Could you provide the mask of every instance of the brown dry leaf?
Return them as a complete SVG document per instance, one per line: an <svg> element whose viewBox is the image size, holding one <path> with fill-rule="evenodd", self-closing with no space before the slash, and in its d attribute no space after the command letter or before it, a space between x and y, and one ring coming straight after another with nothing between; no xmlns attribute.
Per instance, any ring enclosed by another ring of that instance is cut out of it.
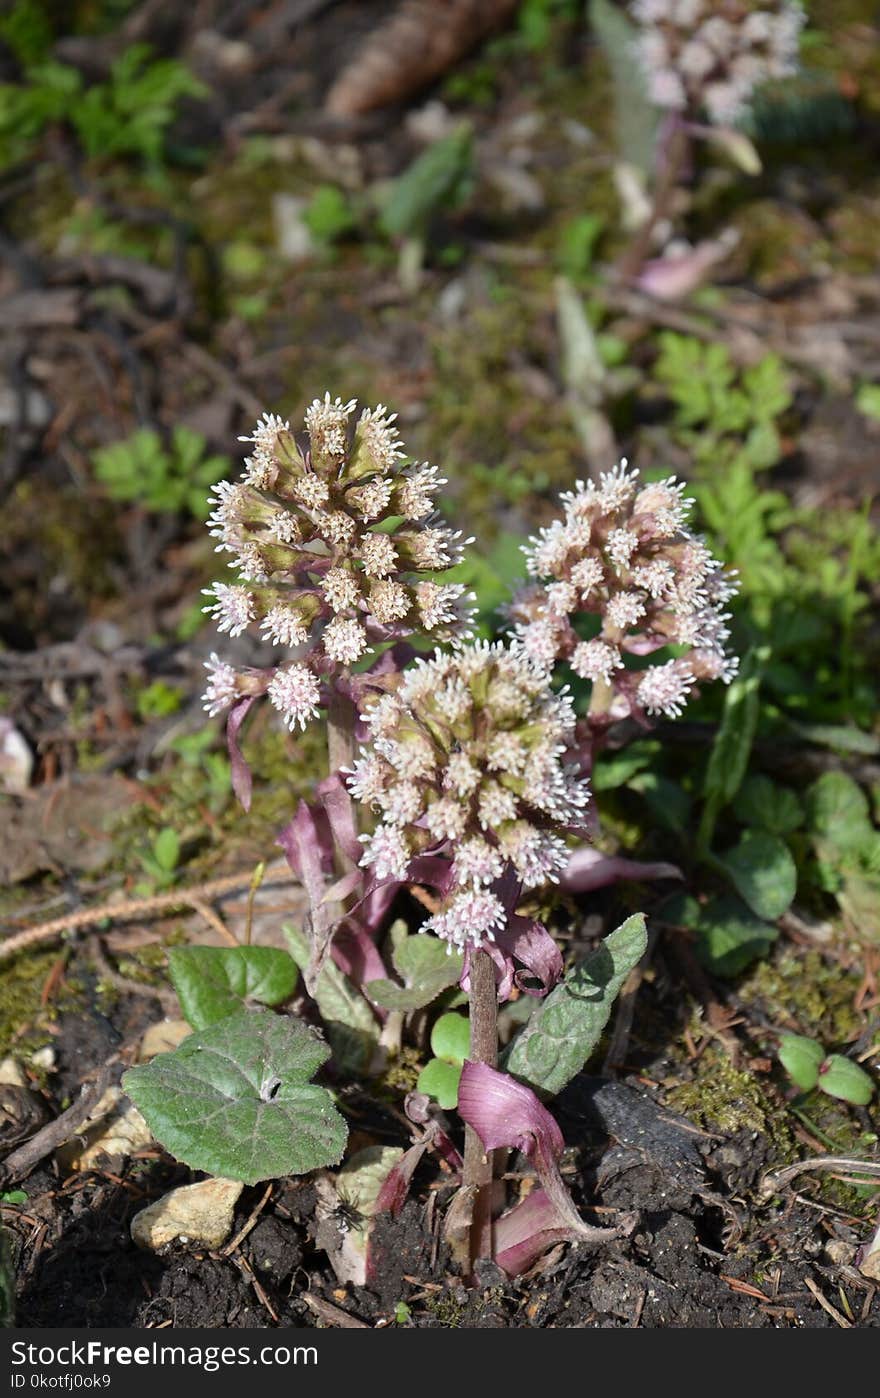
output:
<svg viewBox="0 0 880 1398"><path fill-rule="evenodd" d="M440 76L510 16L516 8L517 0L448 0L441 6L434 0L406 0L399 10L372 34L332 85L326 100L326 110L333 116L351 118L398 101L421 89Z"/></svg>

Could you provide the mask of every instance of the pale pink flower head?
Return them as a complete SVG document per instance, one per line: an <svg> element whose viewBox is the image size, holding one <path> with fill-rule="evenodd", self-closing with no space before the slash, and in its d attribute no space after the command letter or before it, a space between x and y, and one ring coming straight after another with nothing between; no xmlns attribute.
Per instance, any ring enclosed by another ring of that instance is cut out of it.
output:
<svg viewBox="0 0 880 1398"><path fill-rule="evenodd" d="M372 808L380 818L372 834L363 837L363 863L378 878L404 878L414 858L435 855L448 863L448 894L426 927L458 949L491 943L507 918L495 885L511 869L522 887L536 887L556 879L568 860L564 831L582 826L590 792L576 767L566 762L566 748L573 736L575 719L569 696L552 691L545 670L535 665L521 648L481 642L418 662L405 672L396 690L368 703L361 717L372 737L348 776L350 794Z"/></svg>
<svg viewBox="0 0 880 1398"><path fill-rule="evenodd" d="M463 585L436 578L461 560L464 541L435 512L434 497L446 480L428 463L407 465L393 415L382 405L357 412L355 400L331 399L329 393L306 409L304 433L295 435L285 419L266 413L247 439L251 449L240 481L217 484L209 524L219 552L231 554L237 581L212 585L208 607L220 631L235 637L252 628L273 645L293 649L296 665L265 673L261 691L252 674L245 691L267 693L290 726L302 727L320 711L320 685L375 653L375 645L421 633L440 643L468 638L472 598ZM206 699L212 713L222 712L222 696L239 697L233 686L213 684ZM301 701L291 699L290 674L300 675Z"/></svg>
<svg viewBox="0 0 880 1398"><path fill-rule="evenodd" d="M607 702L590 710L615 716L677 716L697 680L732 679L737 663L727 651L729 614L723 609L736 590L735 582L687 526L692 504L675 478L640 485L639 473L623 462L595 481L581 482L561 497L563 513L530 541L525 550L532 579L519 590L506 611L517 641L535 665L549 675L563 662L580 678L604 687ZM660 667L650 657L666 646L691 647L685 663L676 660L665 681L647 677ZM584 639L585 622L592 615L595 634Z"/></svg>
<svg viewBox="0 0 880 1398"><path fill-rule="evenodd" d="M804 10L793 0L631 0L630 14L638 29L635 51L646 78L650 101L662 110L687 114L691 119L706 118L717 126L731 126L745 114L754 91L764 83L796 72L800 31L805 21Z"/></svg>

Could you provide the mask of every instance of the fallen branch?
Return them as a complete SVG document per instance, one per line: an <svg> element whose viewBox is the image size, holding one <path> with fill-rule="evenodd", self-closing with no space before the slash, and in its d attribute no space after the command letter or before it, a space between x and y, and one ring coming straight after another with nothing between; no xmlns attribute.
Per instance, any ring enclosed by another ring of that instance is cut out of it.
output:
<svg viewBox="0 0 880 1398"><path fill-rule="evenodd" d="M56 918L12 936L0 944L0 960L7 959L19 951L50 941L64 934L95 925L105 920L119 922L189 907L200 913L215 931L222 931L226 939L238 944L218 917L207 908L208 902L229 893L249 888L254 873L250 871L228 876L190 887L141 899L107 903ZM282 872L269 882L294 882Z"/></svg>
<svg viewBox="0 0 880 1398"><path fill-rule="evenodd" d="M0 1167L0 1174L5 1184L22 1178L46 1156L73 1136L82 1124L86 1121L122 1068L121 1055L115 1054L104 1065L94 1083L83 1087L78 1100L59 1116L40 1130L27 1142L9 1155Z"/></svg>

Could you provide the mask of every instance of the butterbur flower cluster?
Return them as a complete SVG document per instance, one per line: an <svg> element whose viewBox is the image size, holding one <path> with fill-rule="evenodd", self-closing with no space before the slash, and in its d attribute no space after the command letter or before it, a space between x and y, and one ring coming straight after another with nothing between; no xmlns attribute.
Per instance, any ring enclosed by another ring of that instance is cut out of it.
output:
<svg viewBox="0 0 880 1398"><path fill-rule="evenodd" d="M593 682L591 713L620 718L635 714L678 716L697 681L730 680L736 672L736 659L727 652L729 614L723 608L736 591L733 578L725 573L704 542L686 527L692 504L675 478L640 486L638 474L623 462L597 482L578 482L574 491L561 495L564 512L526 546L528 569L535 581L520 588L507 611L519 642L534 664L549 674L558 662L566 661L577 676ZM642 668L625 668L624 655L645 657L666 646L688 647L686 654ZM576 624L587 613L600 619L596 635L584 640Z"/></svg>
<svg viewBox="0 0 880 1398"><path fill-rule="evenodd" d="M744 115L754 90L767 81L789 76L796 71L799 36L805 17L802 8L790 0L633 0L629 10L639 29L635 50L647 79L650 100L659 108L696 117L702 115L721 127L731 125Z"/></svg>
<svg viewBox="0 0 880 1398"><path fill-rule="evenodd" d="M442 855L449 860L449 892L426 927L458 949L486 945L504 926L509 912L493 887L512 866L522 887L535 887L555 879L568 861L563 831L581 825L589 794L586 783L564 757L574 730L575 716L567 693L552 692L545 672L531 662L519 647L479 643L419 662L405 672L398 690L373 699L363 715L371 736L368 750L347 775L350 793L380 814L374 833L364 837L363 863L377 881L405 878L417 855Z"/></svg>
<svg viewBox="0 0 880 1398"><path fill-rule="evenodd" d="M220 631L235 636L254 627L272 644L296 649L297 658L260 677L259 672L239 673L215 655L211 657L205 707L214 716L245 695L265 693L290 727L302 727L320 711L322 684L369 653L374 642L400 639L418 630L443 643L467 635L468 600L462 585L438 583L433 577L460 562L464 541L435 514L434 494L446 481L427 463L407 467L393 416L382 406L364 410L354 419L356 404L327 396L312 403L305 416L305 434L297 439L285 420L266 414L248 440L253 448L238 482L219 482L209 523L219 551L230 553L237 580L209 588L210 610Z"/></svg>

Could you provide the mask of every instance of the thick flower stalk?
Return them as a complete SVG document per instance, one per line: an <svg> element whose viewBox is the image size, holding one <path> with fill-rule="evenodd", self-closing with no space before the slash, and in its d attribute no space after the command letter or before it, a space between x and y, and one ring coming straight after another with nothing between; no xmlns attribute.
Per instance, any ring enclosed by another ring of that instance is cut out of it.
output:
<svg viewBox="0 0 880 1398"><path fill-rule="evenodd" d="M266 414L248 441L254 446L239 482L219 482L210 523L219 551L230 553L237 580L209 588L210 610L220 631L235 636L253 627L271 644L292 649L292 657L267 671L239 672L215 655L211 657L205 707L214 716L245 698L265 693L290 729L305 727L327 701L333 685L380 642L394 641L418 631L444 643L467 634L468 604L462 585L438 583L434 577L461 561L463 540L434 513L434 494L446 481L427 463L407 467L393 416L382 406L363 410L354 421L355 404L326 396L313 402L305 416L305 435L296 438L285 420Z"/></svg>
<svg viewBox="0 0 880 1398"><path fill-rule="evenodd" d="M597 482L578 482L574 491L562 495L563 515L531 539L525 550L533 582L519 589L507 611L518 640L535 667L549 675L558 663L567 662L574 674L593 683L590 716L601 721L650 715L678 716L697 682L720 679L728 683L736 671L737 661L727 650L729 614L723 608L737 590L732 576L725 573L704 542L686 527L692 504L675 478L639 486L638 473L623 462ZM681 655L645 666L643 659L668 646L687 648ZM635 658L639 669L625 666L625 656Z"/></svg>
<svg viewBox="0 0 880 1398"><path fill-rule="evenodd" d="M649 100L660 109L693 119L705 118L714 125L731 126L745 114L754 90L768 81L789 76L796 71L799 37L805 18L802 8L791 0L633 0L629 10L639 29L635 50L647 80Z"/></svg>
<svg viewBox="0 0 880 1398"><path fill-rule="evenodd" d="M405 673L397 690L373 700L362 714L372 740L348 776L350 794L373 808L380 818L372 834L364 837L363 863L377 881L406 879L417 856L435 856L448 871L441 906L424 926L459 950L489 949L510 922L515 905L502 893L505 878L518 888L533 888L556 879L569 860L563 832L581 826L589 795L586 782L564 756L574 732L575 717L568 694L552 692L546 671L531 662L520 648L482 642L417 663Z"/></svg>

